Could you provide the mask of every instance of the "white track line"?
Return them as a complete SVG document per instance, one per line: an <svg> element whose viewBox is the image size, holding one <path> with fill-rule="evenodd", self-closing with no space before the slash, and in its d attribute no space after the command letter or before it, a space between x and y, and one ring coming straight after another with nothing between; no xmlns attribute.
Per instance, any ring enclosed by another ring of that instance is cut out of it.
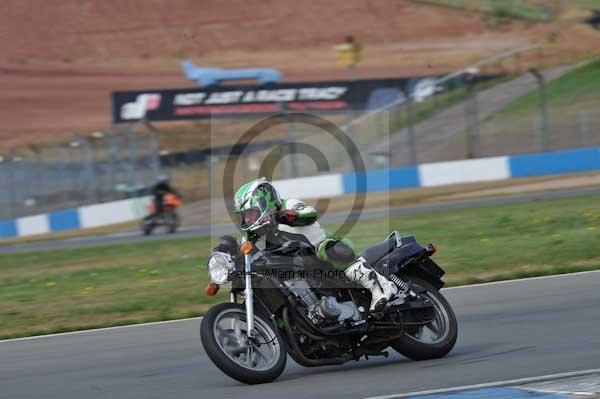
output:
<svg viewBox="0 0 600 399"><path fill-rule="evenodd" d="M571 395L588 396L595 396L596 394L597 393L589 392L565 391L558 390L554 391L541 389L524 387L524 389L530 390L531 391L544 393L555 394Z"/></svg>
<svg viewBox="0 0 600 399"><path fill-rule="evenodd" d="M575 272L571 273L567 273L552 275L533 277L524 278L520 279L504 280L497 281L484 283L474 284L459 286L445 288L441 289L444 291L464 288L481 287L487 286L504 284L529 281L540 280L572 276L583 275L587 274L600 273L600 270L590 270L592 271Z"/></svg>
<svg viewBox="0 0 600 399"><path fill-rule="evenodd" d="M128 328L172 323L189 320L200 320L202 317L194 317L190 318L171 320L127 325L83 330L62 333L42 335L18 338L2 340L0 340L0 344L4 343L28 340L57 337L68 335L91 333L101 331L105 331ZM536 280L556 278L563 278L573 276L595 273L600 273L600 269L596 271L588 271L555 275L535 277L526 278L522 279L508 280L478 284L467 285L454 287L444 288L443 291L485 286L494 285L515 283Z"/></svg>
<svg viewBox="0 0 600 399"><path fill-rule="evenodd" d="M364 399L389 399L402 398L443 393L447 393L468 390L513 385L518 385L542 381L582 376L600 373L600 369L590 369L592 370L587 370L571 372L526 378L502 381L472 385L462 386L443 389L413 392L402 394L395 394L370 397Z"/></svg>
<svg viewBox="0 0 600 399"><path fill-rule="evenodd" d="M200 320L203 318L201 317L195 317L162 321L133 324L118 326L90 329L82 330L60 333L25 337L17 338L12 339L0 340L0 344L5 343L21 341L32 340L65 336L82 334L100 332L105 331L147 326L166 324L179 322L193 320Z"/></svg>

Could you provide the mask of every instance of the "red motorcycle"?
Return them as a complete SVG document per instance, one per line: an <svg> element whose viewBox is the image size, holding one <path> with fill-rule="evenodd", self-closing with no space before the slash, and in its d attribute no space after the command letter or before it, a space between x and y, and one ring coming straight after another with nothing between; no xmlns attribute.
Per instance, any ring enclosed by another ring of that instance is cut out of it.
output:
<svg viewBox="0 0 600 399"><path fill-rule="evenodd" d="M179 227L180 219L176 209L182 205L183 201L175 195L171 193L164 194L162 212L156 212L156 208L154 204L150 204L147 208L150 214L143 219L141 226L142 231L144 235L150 235L157 226L166 226L168 233L175 233Z"/></svg>

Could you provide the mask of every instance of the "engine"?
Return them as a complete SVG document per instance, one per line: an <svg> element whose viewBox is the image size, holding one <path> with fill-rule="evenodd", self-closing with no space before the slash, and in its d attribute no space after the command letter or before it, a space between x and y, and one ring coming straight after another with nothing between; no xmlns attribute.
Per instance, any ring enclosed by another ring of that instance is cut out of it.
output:
<svg viewBox="0 0 600 399"><path fill-rule="evenodd" d="M306 308L308 317L315 325L327 325L348 322L358 322L363 320L360 311L352 301L338 302L335 296L323 296L319 297L306 280L299 278L284 281L286 286Z"/></svg>

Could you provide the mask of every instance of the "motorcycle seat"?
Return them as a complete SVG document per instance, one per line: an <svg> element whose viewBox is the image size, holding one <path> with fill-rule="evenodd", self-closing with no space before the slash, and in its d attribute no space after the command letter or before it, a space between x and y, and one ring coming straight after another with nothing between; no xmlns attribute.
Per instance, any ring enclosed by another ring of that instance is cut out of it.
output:
<svg viewBox="0 0 600 399"><path fill-rule="evenodd" d="M396 246L396 240L390 238L382 243L369 248L364 251L361 255L362 258L366 260L369 265L374 265L382 258L390 253Z"/></svg>

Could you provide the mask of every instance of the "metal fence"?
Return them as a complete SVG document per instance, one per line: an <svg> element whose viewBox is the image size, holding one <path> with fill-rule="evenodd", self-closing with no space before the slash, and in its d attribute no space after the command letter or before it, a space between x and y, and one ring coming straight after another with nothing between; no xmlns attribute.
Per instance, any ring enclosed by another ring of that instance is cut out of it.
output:
<svg viewBox="0 0 600 399"><path fill-rule="evenodd" d="M506 76L498 80L478 83L466 74L456 74L451 89L418 102L409 97L376 110L356 110L323 117L340 127L356 145L368 169L374 169L469 158L547 151L588 146L600 146L600 113L597 109L600 104L592 100L575 98L568 102L550 102L545 94L547 82L568 72L575 67L557 67L543 70L540 76L536 70ZM213 124L210 133L219 145L198 145L192 157L160 154L158 133L151 124L141 123L86 135L74 134L71 140L17 149L0 156L0 220L30 215L95 203L121 199L144 194L160 172L171 174L174 183L191 201L220 195L225 161L231 150L223 142L234 143L238 138L228 132L225 141L223 131L228 122L222 120ZM272 177L277 179L307 176L324 172L316 167L313 159L301 154L292 154L300 142L319 149L327 161L329 172L352 172L347 151L325 134L318 126L310 126L300 123L289 123L279 127L262 141L273 143L234 155L241 167L232 178L237 184L256 177L266 157L277 147L282 153ZM515 100L527 96L521 106Z"/></svg>
<svg viewBox="0 0 600 399"><path fill-rule="evenodd" d="M600 101L594 102L584 98L555 103L546 97L545 92L549 81L565 74L577 67L573 66L548 69L541 72L533 70L520 74L511 74L492 82L471 83L467 75L459 75L454 89L419 102L410 100L399 104L392 104L376 111L357 111L346 116L326 117L341 127L356 144L369 169L414 165L421 163L440 162L461 159L550 151L579 147L600 146ZM351 172L351 167L345 150L334 144L327 144L326 136L317 128L291 124L286 128L293 133L287 137L289 142L300 141L315 145L324 153L333 172ZM294 155L286 158L277 176L283 178L307 176L318 172L315 168L314 161L306 157ZM252 154L243 164L259 164L261 154ZM254 177L251 168L246 168L246 178ZM525 101L522 107L516 101Z"/></svg>
<svg viewBox="0 0 600 399"><path fill-rule="evenodd" d="M160 165L157 132L149 125L140 123L123 128L116 128L108 132L98 131L88 135L74 134L71 140L32 146L12 151L0 158L0 180L3 188L0 192L0 219L13 218L100 202L122 199L142 194L160 172Z"/></svg>
<svg viewBox="0 0 600 399"><path fill-rule="evenodd" d="M388 166L400 166L420 163L536 152L545 152L570 148L600 146L600 124L599 99L577 97L564 101L556 101L556 95L549 97L546 93L548 80L562 76L575 68L559 67L540 72L536 70L489 85L472 85L458 91L452 104L439 109L430 104L409 104L390 110L391 136L380 144L373 144L371 151L384 151L390 154ZM425 119L419 116L419 111L429 107L436 110ZM595 67L600 68L596 62Z"/></svg>

